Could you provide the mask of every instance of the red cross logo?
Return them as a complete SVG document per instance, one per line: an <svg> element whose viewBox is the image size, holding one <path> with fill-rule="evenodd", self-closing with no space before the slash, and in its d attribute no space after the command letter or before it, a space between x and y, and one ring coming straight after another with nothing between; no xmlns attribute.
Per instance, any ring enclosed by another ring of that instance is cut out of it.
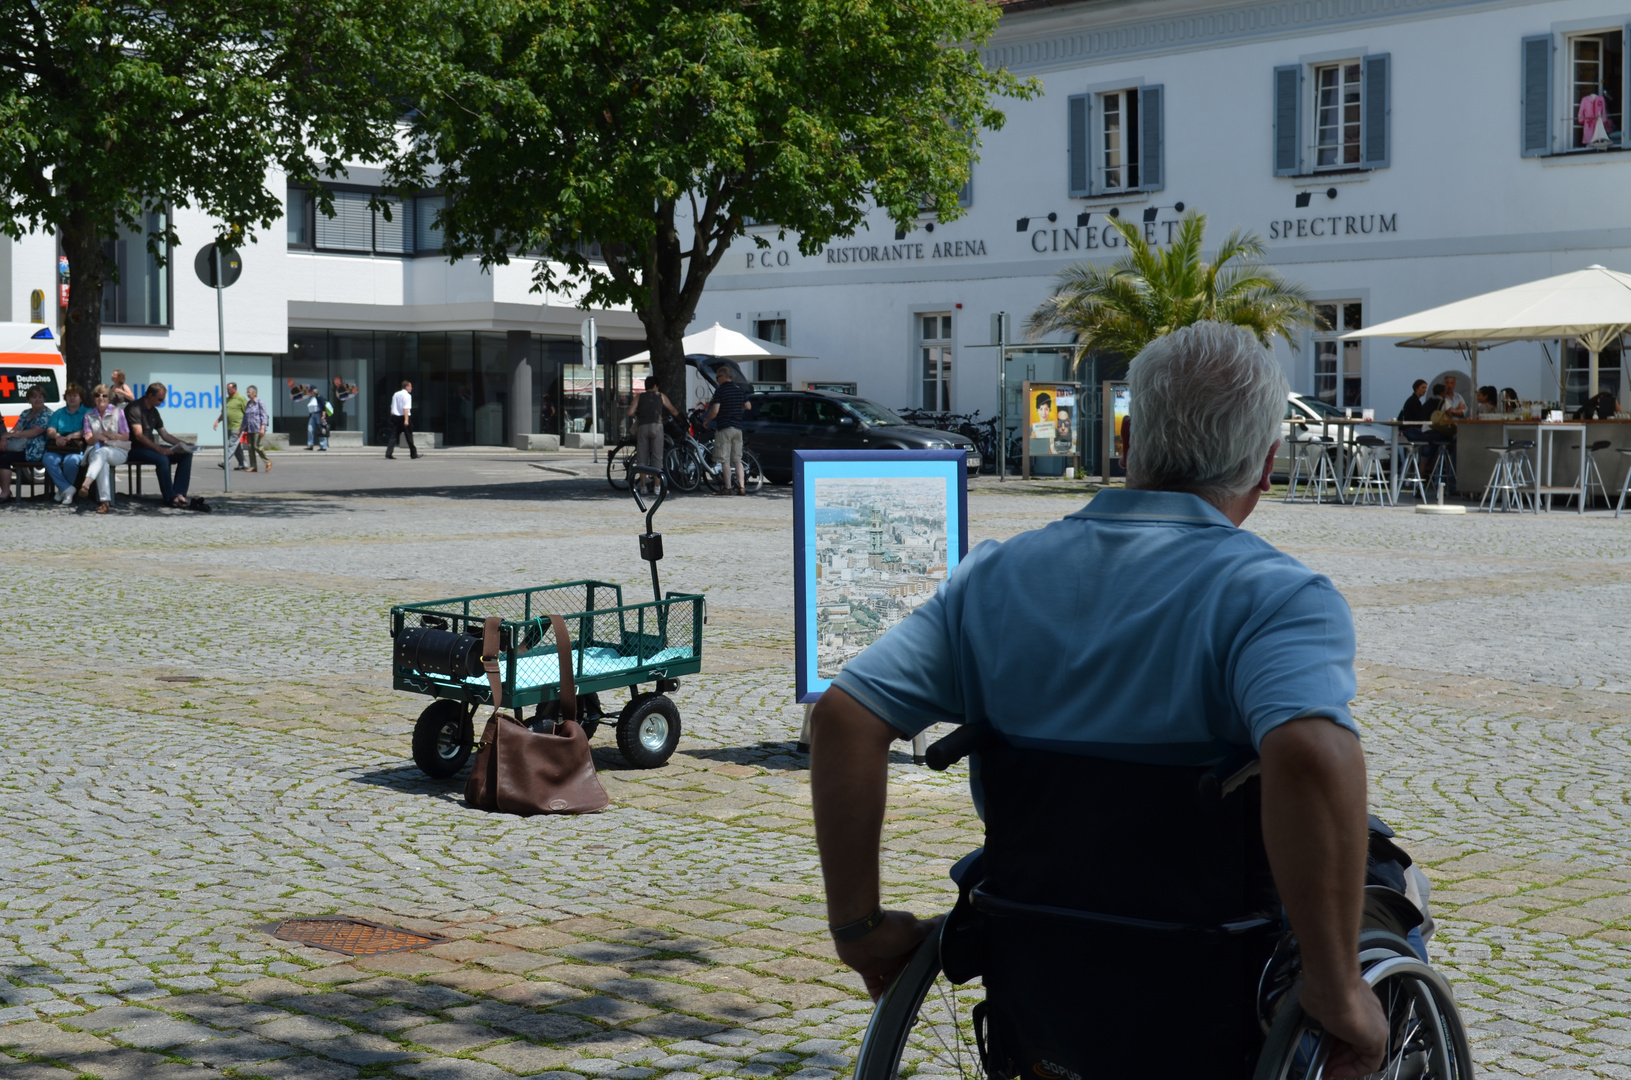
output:
<svg viewBox="0 0 1631 1080"><path fill-rule="evenodd" d="M0 375L0 398L11 398L15 396L16 384L13 378L7 375Z"/></svg>

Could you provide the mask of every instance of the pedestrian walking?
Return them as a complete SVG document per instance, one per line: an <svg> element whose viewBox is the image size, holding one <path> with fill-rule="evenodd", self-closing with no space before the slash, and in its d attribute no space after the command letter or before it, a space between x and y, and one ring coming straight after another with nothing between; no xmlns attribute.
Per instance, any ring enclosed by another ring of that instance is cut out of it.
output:
<svg viewBox="0 0 1631 1080"><path fill-rule="evenodd" d="M89 495L93 483L98 487L99 505L95 513L109 514L113 498L117 467L126 462L131 443L125 409L114 404L111 399L111 388L100 384L92 390L92 406L86 413L82 430L87 448L85 457L88 463L84 482L80 490L81 495Z"/></svg>
<svg viewBox="0 0 1631 1080"><path fill-rule="evenodd" d="M308 386L303 389L308 411L308 438L306 450L311 451L315 446L318 450L327 452L328 446L328 426L324 400L315 387Z"/></svg>
<svg viewBox="0 0 1631 1080"><path fill-rule="evenodd" d="M243 448L240 441L243 428L245 410L247 402L244 396L238 393L237 383L228 382L225 387L227 394L225 405L225 413L229 430L227 437L233 447L234 471L244 471L246 468ZM218 430L222 421L218 416L212 426L212 430ZM219 467L224 467L224 463L217 463Z"/></svg>
<svg viewBox="0 0 1631 1080"><path fill-rule="evenodd" d="M643 391L630 404L627 415L635 419L636 449L636 464L660 470L663 464L664 435L663 430L663 410L677 417L680 412L661 391L657 377L653 375L646 377ZM657 481L649 476L642 476L639 481L646 492L651 493L657 489Z"/></svg>
<svg viewBox="0 0 1631 1080"><path fill-rule="evenodd" d="M412 405L412 381L403 380L400 389L392 397L390 408L392 431L390 441L387 445L385 457L389 459L394 458L394 451L400 438L405 437L411 459L416 459L419 455L415 445L411 423Z"/></svg>
<svg viewBox="0 0 1631 1080"><path fill-rule="evenodd" d="M716 492L722 494L730 489L734 476L736 494L746 496L745 472L742 461L744 410L752 407L747 401L747 390L734 382L729 370L722 365L714 370L718 384L705 420L715 426L714 459L724 470L724 491Z"/></svg>
<svg viewBox="0 0 1631 1080"><path fill-rule="evenodd" d="M272 463L264 450L263 442L269 427L269 416L264 403L259 399L257 387L252 385L247 388L247 399L242 416L242 424L248 451L249 471L259 471L256 462L257 455L264 464L267 472L271 471Z"/></svg>

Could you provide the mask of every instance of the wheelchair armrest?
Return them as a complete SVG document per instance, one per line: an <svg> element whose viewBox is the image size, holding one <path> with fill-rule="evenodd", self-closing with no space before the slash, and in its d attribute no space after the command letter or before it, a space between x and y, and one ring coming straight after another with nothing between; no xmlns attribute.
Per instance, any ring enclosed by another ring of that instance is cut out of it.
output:
<svg viewBox="0 0 1631 1080"><path fill-rule="evenodd" d="M982 733L981 725L966 723L960 725L928 747L925 754L925 762L934 771L944 771L976 749Z"/></svg>
<svg viewBox="0 0 1631 1080"><path fill-rule="evenodd" d="M1261 763L1256 751L1249 747L1244 747L1233 752L1201 776L1197 789L1198 796L1203 803L1214 803L1231 794L1248 780L1260 773Z"/></svg>

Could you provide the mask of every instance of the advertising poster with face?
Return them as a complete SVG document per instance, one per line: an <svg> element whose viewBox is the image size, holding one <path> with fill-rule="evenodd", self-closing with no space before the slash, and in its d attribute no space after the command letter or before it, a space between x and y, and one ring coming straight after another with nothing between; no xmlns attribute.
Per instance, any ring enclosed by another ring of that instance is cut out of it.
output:
<svg viewBox="0 0 1631 1080"><path fill-rule="evenodd" d="M1059 456L1075 456L1078 452L1076 444L1077 398L1077 387L1071 383L1054 386L1054 404L1055 432L1052 442L1052 454Z"/></svg>
<svg viewBox="0 0 1631 1080"><path fill-rule="evenodd" d="M1034 440L1044 440L1050 443L1055 438L1056 424L1054 411L1055 405L1055 387L1051 385L1033 386L1030 391L1030 437Z"/></svg>

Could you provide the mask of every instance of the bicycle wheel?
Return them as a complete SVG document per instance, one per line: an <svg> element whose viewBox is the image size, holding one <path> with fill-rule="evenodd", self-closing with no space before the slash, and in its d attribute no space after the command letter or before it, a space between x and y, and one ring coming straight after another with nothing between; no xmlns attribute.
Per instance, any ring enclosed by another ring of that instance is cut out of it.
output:
<svg viewBox="0 0 1631 1080"><path fill-rule="evenodd" d="M635 460L635 447L631 444L621 442L608 451L606 473L608 482L613 489L619 491L627 491L630 486L631 470Z"/></svg>
<svg viewBox="0 0 1631 1080"><path fill-rule="evenodd" d="M1386 932L1367 931L1360 942L1363 977L1377 994L1388 1022L1389 1038L1380 1077L1408 1076L1420 1080L1473 1080L1473 1066L1468 1039L1450 987L1441 975L1420 960L1406 941ZM1316 1080L1324 1074L1330 1041L1318 1024L1305 1014L1293 990L1282 1004L1259 1058L1254 1080Z"/></svg>
<svg viewBox="0 0 1631 1080"><path fill-rule="evenodd" d="M984 996L978 980L959 986L949 983L941 972L939 959L940 931L938 926L919 948L913 959L879 1000L858 1051L854 1080L895 1080L908 1077L945 1077L972 1080L983 1075L973 1029L972 1009Z"/></svg>
<svg viewBox="0 0 1631 1080"><path fill-rule="evenodd" d="M746 488L751 494L759 491L765 481L765 476L762 468L757 458L749 450L744 449L742 458L746 482Z"/></svg>
<svg viewBox="0 0 1631 1080"><path fill-rule="evenodd" d="M724 466L713 459L713 442L700 445L698 452L698 464L700 484L715 494L727 491L734 485L734 481L726 477Z"/></svg>
<svg viewBox="0 0 1631 1080"><path fill-rule="evenodd" d="M696 455L688 445L678 445L665 452L664 467L671 486L676 490L683 493L694 492L701 483L700 467Z"/></svg>

